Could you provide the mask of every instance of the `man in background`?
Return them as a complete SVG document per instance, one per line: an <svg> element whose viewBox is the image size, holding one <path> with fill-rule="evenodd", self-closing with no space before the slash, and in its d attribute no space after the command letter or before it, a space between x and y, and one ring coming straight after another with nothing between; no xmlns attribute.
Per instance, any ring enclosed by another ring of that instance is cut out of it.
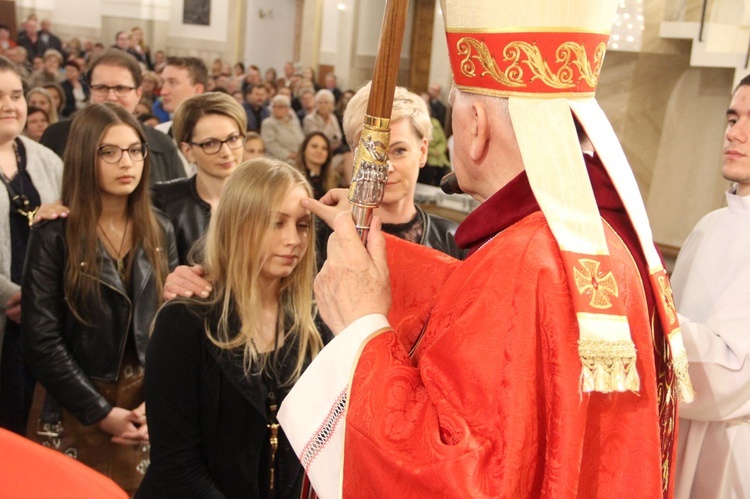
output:
<svg viewBox="0 0 750 499"><path fill-rule="evenodd" d="M270 116L270 110L267 104L268 94L264 85L260 84L250 84L245 91L245 102L243 105L247 114L247 131L260 133L260 129L262 121Z"/></svg>
<svg viewBox="0 0 750 499"><path fill-rule="evenodd" d="M91 103L113 102L122 106L129 112L133 113L140 99L141 93L141 69L137 60L122 50L108 49L92 61L87 76L91 93ZM163 133L148 127L142 127L149 146L150 168L150 183L184 177L185 173L173 141ZM60 157L64 157L72 120L64 120L49 126L42 136L40 143L56 152Z"/></svg>
<svg viewBox="0 0 750 499"><path fill-rule="evenodd" d="M208 80L208 68L203 60L195 57L169 57L161 77L163 82L161 89L162 106L171 116L182 102L191 96L204 93ZM179 145L175 144L187 177L195 173L194 167L189 163L180 150ZM172 130L172 120L156 125L156 129L168 135L174 141Z"/></svg>

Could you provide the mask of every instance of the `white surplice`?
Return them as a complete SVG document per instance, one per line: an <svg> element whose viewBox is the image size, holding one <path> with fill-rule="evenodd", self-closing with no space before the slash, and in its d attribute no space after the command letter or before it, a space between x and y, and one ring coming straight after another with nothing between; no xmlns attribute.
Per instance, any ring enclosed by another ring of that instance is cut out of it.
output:
<svg viewBox="0 0 750 499"><path fill-rule="evenodd" d="M740 197L728 191L726 195L728 207L709 213L696 226L686 241L678 257L671 281L690 367L689 372L696 394L695 402L680 405L679 436L675 498L750 498L750 196Z"/></svg>
<svg viewBox="0 0 750 499"><path fill-rule="evenodd" d="M278 418L287 438L301 462L318 496L322 499L335 499L341 497L346 409L352 376L363 347L373 336L391 328L386 317L379 314L369 314L355 321L346 328L323 349L306 370L286 397L279 410Z"/></svg>

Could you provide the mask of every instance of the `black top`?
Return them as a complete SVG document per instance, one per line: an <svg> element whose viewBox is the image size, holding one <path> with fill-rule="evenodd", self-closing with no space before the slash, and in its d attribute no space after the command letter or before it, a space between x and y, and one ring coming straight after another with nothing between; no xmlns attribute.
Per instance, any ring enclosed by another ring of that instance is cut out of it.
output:
<svg viewBox="0 0 750 499"><path fill-rule="evenodd" d="M193 245L207 230L211 213L211 206L198 195L196 187L196 175L189 178L176 179L166 182L160 182L154 185L151 190L151 196L154 206L163 211L169 218L174 228L179 260L181 265L194 263L188 260L188 256Z"/></svg>
<svg viewBox="0 0 750 499"><path fill-rule="evenodd" d="M84 316L85 322L74 314L64 291L65 271L68 255L66 232L68 219L60 218L35 224L31 230L22 285L22 322L24 355L35 376L53 397L85 425L93 424L108 414L113 407L95 386L94 381L117 382L124 355L128 336L134 335L139 362L144 365L151 324L157 311L159 299L154 269L141 244L131 248L129 254L130 272L128 280L130 292L118 273L115 262L98 243L96 269L83 270L84 277L94 280L101 300L91 299L77 308ZM165 274L176 266L177 256L171 223L160 213L155 213L163 234L163 246L159 248Z"/></svg>
<svg viewBox="0 0 750 499"><path fill-rule="evenodd" d="M458 247L454 238L458 223L436 215L428 213L416 205L416 213L410 221L402 224L383 224L381 228L384 232L399 238L434 249L461 260L466 257L467 251ZM320 269L327 258L327 241L332 231L326 224L316 217L315 220L317 261Z"/></svg>
<svg viewBox="0 0 750 499"><path fill-rule="evenodd" d="M23 195L28 202L24 211L33 210L41 205L41 199L26 169L26 154L24 144L17 138L15 142L17 161L17 174L11 179L3 179L9 182L10 186L6 186L10 209L9 218L9 223L11 242L11 281L17 284L21 283L22 274L28 240L30 232L30 228L27 217L18 212L15 208L16 204L23 201L18 200L14 203L13 199L14 195Z"/></svg>
<svg viewBox="0 0 750 499"><path fill-rule="evenodd" d="M165 134L148 126L142 126L149 147L150 169L149 181L150 185L163 181L185 177L185 171L173 140ZM68 141L72 120L63 120L48 126L40 140L41 144L51 149L59 156L63 158Z"/></svg>
<svg viewBox="0 0 750 499"><path fill-rule="evenodd" d="M256 372L245 374L242 364L242 351L222 351L207 338L204 323L215 324L216 320L210 310L201 305L178 301L167 304L158 312L146 360L146 404L148 409L151 463L136 498L189 497L231 497L254 498L268 497L269 439L267 402L269 390L268 380ZM275 461L277 498L298 498L303 476L303 469L281 429L279 429L279 443ZM279 379L283 379L294 368L296 343L289 341L278 350ZM276 386L274 390L279 405L291 388Z"/></svg>

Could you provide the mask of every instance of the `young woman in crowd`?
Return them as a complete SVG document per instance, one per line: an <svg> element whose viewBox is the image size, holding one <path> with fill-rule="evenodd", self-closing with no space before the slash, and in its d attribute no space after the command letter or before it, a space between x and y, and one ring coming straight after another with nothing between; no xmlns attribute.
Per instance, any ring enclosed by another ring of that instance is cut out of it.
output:
<svg viewBox="0 0 750 499"><path fill-rule="evenodd" d="M298 498L304 472L276 420L276 411L295 381L324 344L314 322L312 291L315 261L311 214L300 205L311 193L305 177L291 165L264 157L241 165L229 179L206 236L203 265L214 292L210 300L176 300L164 306L157 316L147 359L147 401L152 452L150 466L137 498L192 497Z"/></svg>
<svg viewBox="0 0 750 499"><path fill-rule="evenodd" d="M187 264L191 247L206 231L212 213L216 210L222 191L229 176L243 160L246 124L246 114L242 106L227 94L212 92L190 97L178 106L174 116L172 131L186 158L196 166L196 174L189 178L183 178L157 184L152 188L153 204L166 213L174 226L180 263Z"/></svg>
<svg viewBox="0 0 750 499"><path fill-rule="evenodd" d="M50 125L48 114L42 109L30 106L27 112L27 118L26 125L24 129L24 135L37 143L46 129Z"/></svg>
<svg viewBox="0 0 750 499"><path fill-rule="evenodd" d="M2 184L0 197L0 426L20 434L25 432L35 381L28 368L23 361L21 340L21 279L31 225L46 212L64 209L59 203L62 180L62 161L52 151L21 135L27 120L27 104L23 94L22 80L15 65L4 57L0 56L0 123L0 177Z"/></svg>
<svg viewBox="0 0 750 499"><path fill-rule="evenodd" d="M63 90L59 83L55 82L46 82L41 87L48 91L52 98L53 104L57 113L58 117L62 115L62 111L66 103L66 98Z"/></svg>
<svg viewBox="0 0 750 499"><path fill-rule="evenodd" d="M131 29L132 39L132 48L138 56L137 58L145 65L148 70L152 70L154 66L151 55L150 47L144 38L143 29L137 26Z"/></svg>
<svg viewBox="0 0 750 499"><path fill-rule="evenodd" d="M36 392L27 436L55 448L105 474L131 494L136 490L148 465L148 431L144 401L143 369L150 325L160 304L164 279L177 260L171 223L152 209L148 189L149 151L142 129L134 117L119 105L108 103L89 106L78 112L71 125L71 145L65 150L62 192L62 200L70 209L70 217L37 224L32 228L22 286L22 318L24 354L40 385Z"/></svg>
<svg viewBox="0 0 750 499"><path fill-rule="evenodd" d="M28 91L26 95L26 101L29 107L35 107L44 110L48 116L50 124L56 123L59 119L53 98L50 92L44 88L40 87L35 87Z"/></svg>
<svg viewBox="0 0 750 499"><path fill-rule="evenodd" d="M331 158L330 143L326 135L321 132L312 132L306 136L300 148L297 165L299 169L303 172L313 188L313 197L318 200L327 192L331 189L339 187L340 176L331 168Z"/></svg>

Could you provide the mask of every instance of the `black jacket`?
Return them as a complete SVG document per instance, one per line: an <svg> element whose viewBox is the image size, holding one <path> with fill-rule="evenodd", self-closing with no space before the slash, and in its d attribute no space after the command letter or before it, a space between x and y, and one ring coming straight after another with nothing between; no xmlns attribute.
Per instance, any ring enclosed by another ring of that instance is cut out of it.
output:
<svg viewBox="0 0 750 499"><path fill-rule="evenodd" d="M424 229L420 244L437 250L459 259L463 259L466 255L466 250L459 249L455 241L455 232L459 224L451 220L432 214L427 213L417 206L417 210L422 218Z"/></svg>
<svg viewBox="0 0 750 499"><path fill-rule="evenodd" d="M153 204L168 216L174 228L178 255L180 264L188 264L188 255L192 246L207 230L211 213L211 206L198 196L196 188L196 179L195 175L189 178L183 178L155 184L151 189L151 196Z"/></svg>
<svg viewBox="0 0 750 499"><path fill-rule="evenodd" d="M148 126L143 126L143 130L149 146L150 168L149 182L152 186L157 182L185 177L185 172L173 140L165 134ZM51 149L63 159L69 135L72 120L64 120L51 125L44 132L40 140L41 144Z"/></svg>
<svg viewBox="0 0 750 499"><path fill-rule="evenodd" d="M66 219L57 219L33 226L29 240L22 289L22 319L24 355L37 379L59 403L86 425L93 424L108 414L112 407L98 391L92 381L116 382L128 338L131 330L140 363L145 365L145 355L151 323L156 313L159 300L152 267L141 247L130 251L135 251L130 282L132 300L119 277L114 262L105 252L100 250L101 276L89 276L98 281L102 303L92 303L87 315L88 325L77 320L66 303L63 285L67 255L65 235ZM170 271L176 266L177 258L172 227L163 215L157 214L168 248L168 262Z"/></svg>
<svg viewBox="0 0 750 499"><path fill-rule="evenodd" d="M155 321L152 340L148 349L146 372L146 395L151 443L151 464L136 495L136 499L159 498L268 498L269 439L267 402L270 382L268 378L257 374L246 375L242 362L243 351L224 351L210 341L205 331L205 321L215 325L217 316L205 307L176 300L162 307ZM276 499L298 499L304 471L284 433L280 429L276 457ZM295 341L289 341L281 348L280 379L286 379L296 364ZM276 385L275 391L279 405L292 387ZM325 342L331 337L324 332L321 336Z"/></svg>
<svg viewBox="0 0 750 499"><path fill-rule="evenodd" d="M415 205L417 212L416 216L420 217L423 229L419 244L439 251L460 260L466 257L467 251L459 248L455 241L455 233L459 223L427 212ZM327 241L333 231L322 220L315 218L316 234L316 257L319 270L327 258ZM393 225L383 224L383 231L397 237L403 236L393 231Z"/></svg>

